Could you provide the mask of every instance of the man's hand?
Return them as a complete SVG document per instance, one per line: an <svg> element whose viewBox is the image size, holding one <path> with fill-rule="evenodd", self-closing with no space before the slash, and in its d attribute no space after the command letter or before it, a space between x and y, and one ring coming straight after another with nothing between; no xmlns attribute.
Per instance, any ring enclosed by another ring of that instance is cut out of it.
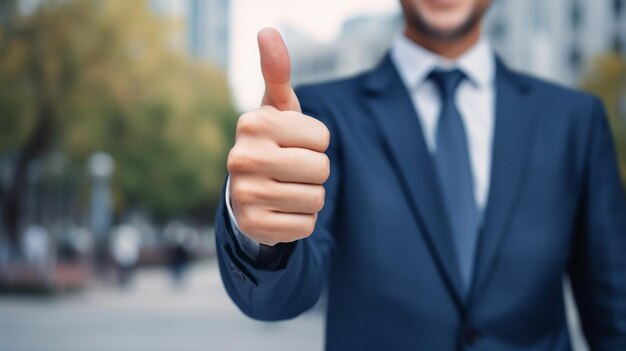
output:
<svg viewBox="0 0 626 351"><path fill-rule="evenodd" d="M313 232L318 213L324 205L325 191L322 185L329 177L330 163L324 152L329 145L330 133L324 124L313 118L302 114L299 102L290 84L290 59L285 45L279 33L275 29L267 28L258 32L258 41L262 71L265 82L265 92L261 107L240 116L237 126L235 144L229 153L227 165L230 176L230 192L231 204L240 230L255 241L268 245L284 242L290 242L307 237Z"/></svg>

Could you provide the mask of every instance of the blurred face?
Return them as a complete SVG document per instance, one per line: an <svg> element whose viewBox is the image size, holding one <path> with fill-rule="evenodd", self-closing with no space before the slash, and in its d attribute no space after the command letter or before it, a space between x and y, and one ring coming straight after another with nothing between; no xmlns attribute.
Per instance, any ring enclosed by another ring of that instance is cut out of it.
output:
<svg viewBox="0 0 626 351"><path fill-rule="evenodd" d="M453 40L462 37L479 25L483 15L489 7L491 0L400 0L406 21L409 29L429 37L445 40Z"/></svg>

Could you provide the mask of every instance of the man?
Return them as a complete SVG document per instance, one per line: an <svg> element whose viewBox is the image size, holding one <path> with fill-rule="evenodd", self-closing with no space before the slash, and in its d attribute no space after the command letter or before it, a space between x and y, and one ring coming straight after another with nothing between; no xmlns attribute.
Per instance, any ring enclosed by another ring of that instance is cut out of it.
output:
<svg viewBox="0 0 626 351"><path fill-rule="evenodd" d="M324 289L328 288L327 350L570 350L562 289L563 277L570 278L585 334L592 350L626 350L626 198L618 176L614 149L602 104L595 98L515 73L496 58L488 43L481 39L481 20L491 0L401 0L407 27L377 68L358 76L333 82L303 87L294 92L289 85L289 57L278 32L266 28L258 37L266 88L262 107L240 116L236 140L228 159L229 178L222 203L217 213L217 240L220 269L228 294L244 313L259 320L281 320L295 317L313 306Z"/></svg>

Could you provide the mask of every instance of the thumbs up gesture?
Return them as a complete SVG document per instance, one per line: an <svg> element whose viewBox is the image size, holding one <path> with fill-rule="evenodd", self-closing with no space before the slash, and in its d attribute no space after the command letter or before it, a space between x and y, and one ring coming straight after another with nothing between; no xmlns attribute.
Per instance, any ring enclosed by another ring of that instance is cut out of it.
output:
<svg viewBox="0 0 626 351"><path fill-rule="evenodd" d="M235 144L228 155L227 165L230 176L230 194L231 204L239 229L249 237L260 243L268 245L284 242L290 242L307 237L313 232L318 213L324 205L325 191L322 185L330 175L330 161L324 153L329 144L330 132L322 122L301 113L299 102L290 84L290 59L285 45L279 33L275 29L267 28L259 31L258 40L262 71L265 83L265 91L261 107L240 116L237 124Z"/></svg>

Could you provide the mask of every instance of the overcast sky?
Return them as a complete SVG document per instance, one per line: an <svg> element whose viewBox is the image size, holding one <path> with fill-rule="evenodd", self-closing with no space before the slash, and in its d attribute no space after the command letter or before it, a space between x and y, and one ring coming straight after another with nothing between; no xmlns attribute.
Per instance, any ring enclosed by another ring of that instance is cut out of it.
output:
<svg viewBox="0 0 626 351"><path fill-rule="evenodd" d="M398 0L233 0L231 4L232 16L230 59L229 75L235 104L240 110L247 110L257 107L260 101L263 89L263 84L259 66L259 59L256 38L256 33L264 27L280 27L283 23L297 28L318 39L330 41L339 34L342 22L351 17L362 14L373 13L390 13L399 11Z"/></svg>

